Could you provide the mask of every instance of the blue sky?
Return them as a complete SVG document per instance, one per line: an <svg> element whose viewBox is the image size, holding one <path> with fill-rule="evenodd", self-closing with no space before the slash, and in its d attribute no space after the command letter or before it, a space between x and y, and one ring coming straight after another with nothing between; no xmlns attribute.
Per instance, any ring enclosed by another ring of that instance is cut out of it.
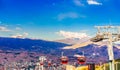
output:
<svg viewBox="0 0 120 70"><path fill-rule="evenodd" d="M76 36L81 37L83 36L79 36L80 34L83 35L90 35L95 33L95 29L94 26L97 25L120 25L120 0L0 0L0 36L9 37L24 37L42 39L49 40L53 40L62 39L68 37L72 37ZM73 36L71 35L75 35Z"/></svg>

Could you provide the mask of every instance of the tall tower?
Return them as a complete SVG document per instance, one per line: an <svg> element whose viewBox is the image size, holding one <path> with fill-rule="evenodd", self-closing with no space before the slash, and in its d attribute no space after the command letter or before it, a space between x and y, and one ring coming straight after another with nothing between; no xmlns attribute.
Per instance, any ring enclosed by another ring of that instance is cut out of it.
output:
<svg viewBox="0 0 120 70"><path fill-rule="evenodd" d="M98 30L96 37L91 40L94 42L98 42L103 40L107 40L108 54L109 58L109 62L110 70L114 70L115 69L114 64L114 59L113 46L113 42L118 41L120 40L120 36L119 38L120 34L120 26L95 26Z"/></svg>

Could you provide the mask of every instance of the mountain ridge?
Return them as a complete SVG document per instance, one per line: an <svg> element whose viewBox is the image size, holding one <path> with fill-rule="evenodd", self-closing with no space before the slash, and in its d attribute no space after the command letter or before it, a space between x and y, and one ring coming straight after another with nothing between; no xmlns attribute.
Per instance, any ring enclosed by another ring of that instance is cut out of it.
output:
<svg viewBox="0 0 120 70"><path fill-rule="evenodd" d="M8 49L6 48L11 49L17 49L15 50L19 49L20 50L22 48L26 50L27 49L33 49L37 47L38 48L45 49L45 48L49 49L50 48L59 49L65 46L67 46L67 44L57 42L44 40L39 39L35 40L27 38L23 39L19 38L14 38L4 37L0 37L0 48L3 49Z"/></svg>
<svg viewBox="0 0 120 70"><path fill-rule="evenodd" d="M87 61L89 62L93 61L91 60L94 59L95 63L99 62L100 60L104 62L107 61L108 61L108 59L107 46L98 47L100 46L94 44L90 44L83 47L79 47L75 49L61 49L66 46L72 46L67 44L52 41L38 40L27 39L11 38L6 38L0 37L0 52L6 51L5 52L5 54L12 52L16 52L14 53L17 54L17 51L27 52L29 55L29 52L40 53L38 54L42 55L40 54L48 56L51 58L60 58L61 56L61 52L64 52L64 55L69 57L70 59L74 58L74 56L75 54L82 55L83 50L85 54L83 54L87 57ZM114 47L114 49L115 59L120 58L119 55L120 57L120 50L118 48ZM34 56L35 56L35 54L31 55ZM30 54L29 58L31 56ZM19 57L21 57L20 55Z"/></svg>

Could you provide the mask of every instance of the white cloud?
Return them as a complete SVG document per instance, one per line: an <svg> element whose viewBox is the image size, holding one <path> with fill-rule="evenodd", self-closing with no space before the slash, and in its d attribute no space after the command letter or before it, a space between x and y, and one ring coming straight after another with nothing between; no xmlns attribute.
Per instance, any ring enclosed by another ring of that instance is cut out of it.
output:
<svg viewBox="0 0 120 70"><path fill-rule="evenodd" d="M73 0L74 4L78 6L84 6L84 4L83 3L81 3L81 0ZM83 1L83 0L82 1Z"/></svg>
<svg viewBox="0 0 120 70"><path fill-rule="evenodd" d="M14 28L17 30L22 30L22 28L18 27Z"/></svg>
<svg viewBox="0 0 120 70"><path fill-rule="evenodd" d="M87 3L90 5L102 5L102 3L100 3L94 0L87 0Z"/></svg>
<svg viewBox="0 0 120 70"><path fill-rule="evenodd" d="M25 38L30 34L26 32L25 32L22 34L17 33L17 34L10 37L14 38Z"/></svg>
<svg viewBox="0 0 120 70"><path fill-rule="evenodd" d="M12 31L7 28L3 26L0 26L0 31L5 32L7 32Z"/></svg>
<svg viewBox="0 0 120 70"><path fill-rule="evenodd" d="M69 18L75 19L73 18L78 18L78 14L74 12L70 12L66 13L63 13L59 14L57 18L58 18L59 22L60 21L64 19Z"/></svg>
<svg viewBox="0 0 120 70"><path fill-rule="evenodd" d="M81 15L77 14L79 13L72 12L69 12L65 13L60 13L57 17L58 20L60 21L68 18L72 19L81 18L85 18L87 16Z"/></svg>
<svg viewBox="0 0 120 70"><path fill-rule="evenodd" d="M86 2L90 5L102 5L102 3L100 3L95 0L73 0L73 3L77 6L85 6Z"/></svg>
<svg viewBox="0 0 120 70"><path fill-rule="evenodd" d="M23 33L24 36L28 36L30 34L26 32Z"/></svg>
<svg viewBox="0 0 120 70"><path fill-rule="evenodd" d="M66 38L77 38L81 39L82 38L88 37L89 36L85 33L75 32L73 32L61 31L63 30L60 31L56 33Z"/></svg>

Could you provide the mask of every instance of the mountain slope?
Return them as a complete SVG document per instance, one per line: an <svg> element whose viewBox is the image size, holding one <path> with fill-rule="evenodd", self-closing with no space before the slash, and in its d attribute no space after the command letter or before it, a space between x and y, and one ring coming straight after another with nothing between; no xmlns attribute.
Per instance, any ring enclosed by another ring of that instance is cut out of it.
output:
<svg viewBox="0 0 120 70"><path fill-rule="evenodd" d="M89 40L89 38L87 37L85 38L81 38L83 39L77 38L69 38L58 40L55 41L58 42L69 44L76 44Z"/></svg>
<svg viewBox="0 0 120 70"><path fill-rule="evenodd" d="M75 54L80 55L82 55L83 50L84 52L84 54L87 58L88 63L89 62L93 62L97 63L101 61L101 62L105 62L108 61L108 53L107 46L98 47L97 45L91 44L89 45L75 49L65 49L65 51L64 51L66 55L74 56ZM118 48L114 47L113 51L114 49L114 55L115 59L116 59L120 58L120 50ZM71 54L67 54L71 52L72 52ZM93 59L94 59L94 60L93 61Z"/></svg>
<svg viewBox="0 0 120 70"><path fill-rule="evenodd" d="M42 51L49 50L47 51L54 49L54 50L59 49L60 49L65 46L67 46L67 44L60 43L51 41L39 40L26 39L14 38L10 38L0 37L0 49L5 50L27 50L32 51L30 50L35 51L40 51L44 50Z"/></svg>
<svg viewBox="0 0 120 70"><path fill-rule="evenodd" d="M91 62L95 61L96 63L100 61L108 61L108 57L107 48L106 46L99 47L98 45L92 44L82 47L79 47L75 49L60 49L66 46L70 46L70 45L62 43L55 42L51 41L39 40L26 39L12 38L6 38L0 37L0 50L4 51L8 50L13 51L20 51L20 49L23 53L24 51L27 52L25 51L35 52L41 54L46 54L44 55L51 57L49 58L53 58L53 59L57 57L59 58L61 56L61 52L64 52L64 55L68 56L71 62L74 58L75 61L74 56L76 54L81 55L83 51L84 51L86 58L87 56L87 61L89 62L93 61ZM114 47L114 50L115 58L120 58L120 50L118 48ZM6 53L10 53L8 52L4 53L7 55ZM35 54L31 55L34 56L35 56ZM39 56L38 54L37 56Z"/></svg>

